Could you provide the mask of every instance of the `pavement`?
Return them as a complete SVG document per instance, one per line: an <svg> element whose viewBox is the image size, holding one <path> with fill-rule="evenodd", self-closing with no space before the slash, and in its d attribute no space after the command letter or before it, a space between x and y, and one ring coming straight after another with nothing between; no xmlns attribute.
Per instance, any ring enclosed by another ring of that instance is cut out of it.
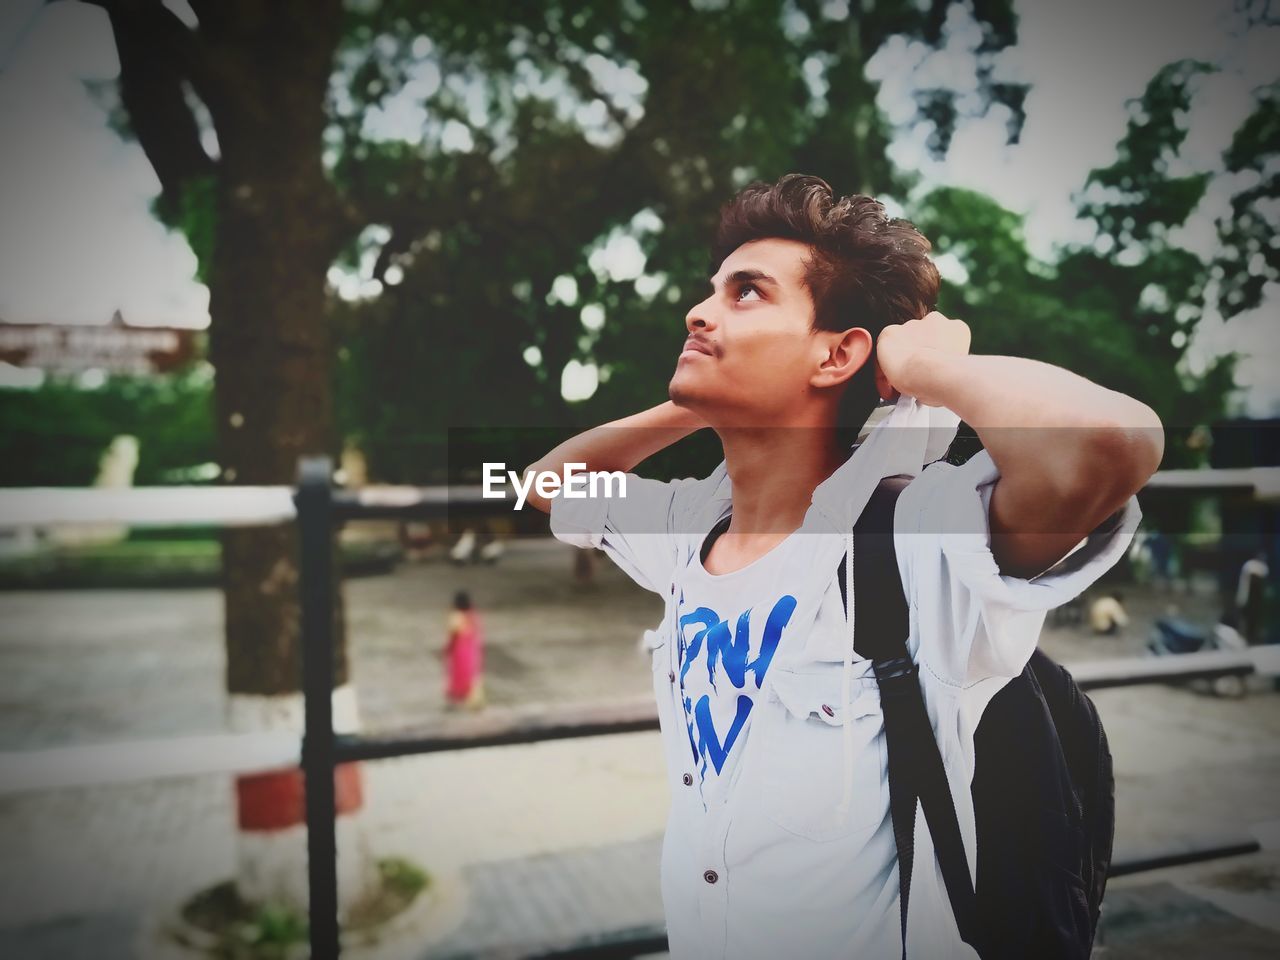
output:
<svg viewBox="0 0 1280 960"><path fill-rule="evenodd" d="M442 906L383 953L384 960L516 956L550 944L578 944L605 931L661 928L658 858L668 802L656 732L507 746L366 763L365 835L371 852L407 857L428 869ZM438 656L448 599L457 588L470 589L489 631L487 690L491 703L568 702L648 693L651 676L635 642L659 617L662 605L605 563L591 586L573 583L571 550L551 540L516 541L499 566L456 568L436 560L348 584L349 650L366 730L427 722L442 710L443 684ZM218 775L11 794L0 799L0 956L20 958L159 957L152 929L185 895L235 875L234 800L231 778ZM0 751L215 733L223 730L221 599L214 590L0 593ZM1280 816L1280 698L1262 688L1241 699L1224 699L1182 688L1142 687L1095 693L1117 760L1118 854L1142 854L1197 840L1227 838ZM1270 844L1265 853L1115 880L1109 888L1099 957L1280 957L1280 856ZM1134 625L1122 638L1092 638L1068 627L1046 629L1044 647L1066 662L1139 653L1149 620L1175 602L1192 618L1208 618L1213 602L1204 595L1126 593Z"/></svg>

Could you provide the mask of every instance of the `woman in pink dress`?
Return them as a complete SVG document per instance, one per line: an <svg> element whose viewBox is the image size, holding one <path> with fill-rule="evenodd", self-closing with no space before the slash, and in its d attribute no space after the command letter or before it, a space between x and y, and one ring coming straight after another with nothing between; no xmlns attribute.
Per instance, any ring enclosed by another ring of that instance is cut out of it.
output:
<svg viewBox="0 0 1280 960"><path fill-rule="evenodd" d="M469 596L464 590L455 595L448 622L449 640L443 652L446 662L446 707L451 709L464 706L477 710L484 706L483 677L483 633L477 614L473 609Z"/></svg>

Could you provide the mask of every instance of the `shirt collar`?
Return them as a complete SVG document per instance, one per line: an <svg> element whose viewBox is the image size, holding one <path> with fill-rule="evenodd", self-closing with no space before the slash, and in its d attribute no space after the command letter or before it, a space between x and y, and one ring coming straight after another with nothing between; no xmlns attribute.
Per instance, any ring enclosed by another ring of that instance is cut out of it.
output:
<svg viewBox="0 0 1280 960"><path fill-rule="evenodd" d="M873 423L855 446L850 458L814 490L812 505L842 532L855 522L880 479L899 474L916 476L928 465L944 455L957 433L960 418L947 408L926 406L907 396L901 396L886 415L873 413L869 421ZM709 503L717 508L732 502L732 484L723 459L705 480L710 490Z"/></svg>

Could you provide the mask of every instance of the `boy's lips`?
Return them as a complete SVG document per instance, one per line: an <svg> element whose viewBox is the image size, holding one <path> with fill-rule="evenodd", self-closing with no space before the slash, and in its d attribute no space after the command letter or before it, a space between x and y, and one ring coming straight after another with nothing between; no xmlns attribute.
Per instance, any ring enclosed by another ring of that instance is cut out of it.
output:
<svg viewBox="0 0 1280 960"><path fill-rule="evenodd" d="M691 336L685 343L680 356L690 353L701 353L709 356L713 356L713 351L706 342Z"/></svg>

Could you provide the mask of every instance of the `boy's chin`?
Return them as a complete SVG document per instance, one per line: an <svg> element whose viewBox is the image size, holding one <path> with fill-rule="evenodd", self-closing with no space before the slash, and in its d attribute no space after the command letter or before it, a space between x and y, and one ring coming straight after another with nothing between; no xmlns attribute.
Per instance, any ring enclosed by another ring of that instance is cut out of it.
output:
<svg viewBox="0 0 1280 960"><path fill-rule="evenodd" d="M706 407L706 398L698 391L686 383L680 382L682 378L676 377L669 384L668 397L671 402L678 406L697 412Z"/></svg>

